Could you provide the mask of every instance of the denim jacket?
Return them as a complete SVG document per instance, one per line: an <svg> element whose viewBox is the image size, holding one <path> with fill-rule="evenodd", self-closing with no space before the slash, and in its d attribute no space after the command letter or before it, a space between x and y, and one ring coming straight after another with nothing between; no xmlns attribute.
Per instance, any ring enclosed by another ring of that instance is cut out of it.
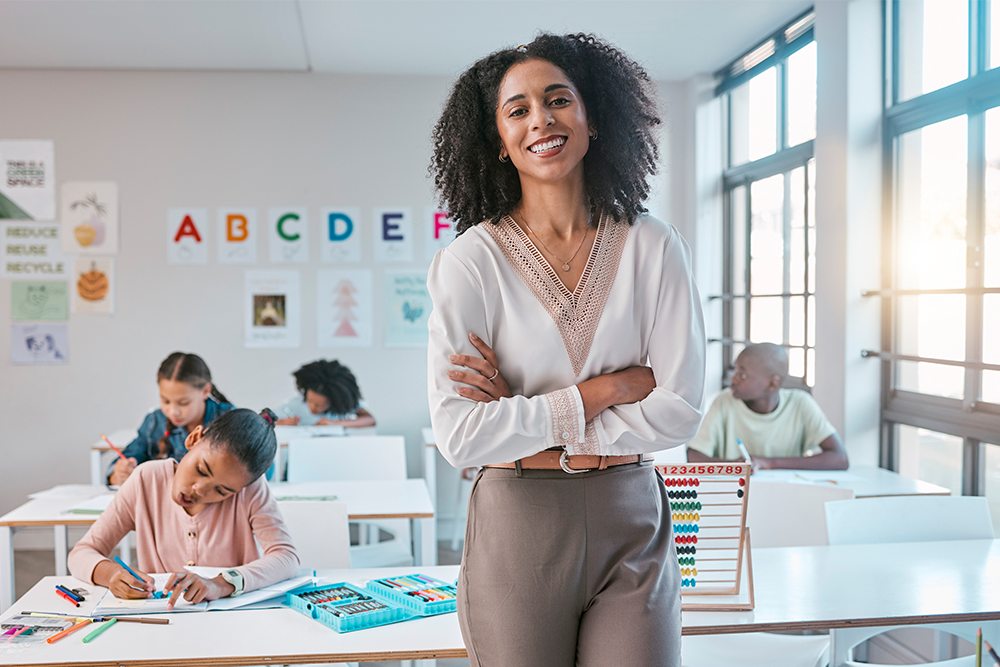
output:
<svg viewBox="0 0 1000 667"><path fill-rule="evenodd" d="M167 456L179 461L186 452L185 441L189 433L185 427L170 425L162 410L157 409L147 414L138 430L137 437L122 450L126 457L136 458L137 465L149 460L161 458L159 443L166 433ZM219 402L210 396L205 402L205 411L203 421L205 426L225 412L233 409L234 405ZM107 470L106 480L110 478L115 461L112 461Z"/></svg>

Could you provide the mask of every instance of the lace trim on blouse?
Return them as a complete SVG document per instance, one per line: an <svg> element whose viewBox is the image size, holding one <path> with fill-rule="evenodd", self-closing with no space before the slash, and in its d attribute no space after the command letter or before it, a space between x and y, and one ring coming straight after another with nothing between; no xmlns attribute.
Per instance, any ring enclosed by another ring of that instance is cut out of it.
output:
<svg viewBox="0 0 1000 667"><path fill-rule="evenodd" d="M507 215L497 224L482 225L493 238L516 272L552 318L560 333L575 376L579 376L587 359L605 305L617 272L621 256L630 229L629 225L603 219L599 222L596 234L585 269L574 291L570 291L562 282L552 267L522 229ZM596 436L587 439L596 446Z"/></svg>

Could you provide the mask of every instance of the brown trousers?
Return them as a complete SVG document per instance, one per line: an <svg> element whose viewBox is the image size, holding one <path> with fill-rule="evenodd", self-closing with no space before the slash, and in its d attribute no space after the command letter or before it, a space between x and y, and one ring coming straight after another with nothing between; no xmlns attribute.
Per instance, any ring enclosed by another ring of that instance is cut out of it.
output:
<svg viewBox="0 0 1000 667"><path fill-rule="evenodd" d="M572 476L561 471L483 469L476 478L471 495L458 595L459 622L472 665L486 667L679 667L681 627L679 586L680 577L674 548L668 498L662 480L650 463L620 466Z"/></svg>

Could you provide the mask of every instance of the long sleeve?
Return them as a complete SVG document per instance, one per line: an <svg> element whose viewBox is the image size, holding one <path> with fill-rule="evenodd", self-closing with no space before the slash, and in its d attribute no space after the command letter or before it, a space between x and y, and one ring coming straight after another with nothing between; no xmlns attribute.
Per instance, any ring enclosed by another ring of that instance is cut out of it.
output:
<svg viewBox="0 0 1000 667"><path fill-rule="evenodd" d="M69 553L67 563L70 574L82 581L93 583L92 576L95 568L102 561L108 559L111 552L124 537L135 528L136 523L134 511L143 482L140 469L138 468L121 487L108 507Z"/></svg>
<svg viewBox="0 0 1000 667"><path fill-rule="evenodd" d="M236 568L243 574L245 590L247 592L261 588L296 575L300 566L300 561L281 516L280 511L267 483L261 477L246 488L250 527L262 553L261 557Z"/></svg>
<svg viewBox="0 0 1000 667"><path fill-rule="evenodd" d="M156 424L156 410L147 414L139 428L136 436L123 450L124 457L135 458L138 465L150 459L149 453L156 440L163 432L157 433ZM110 479L111 472L117 459L117 457L110 462L106 472L106 482Z"/></svg>
<svg viewBox="0 0 1000 667"><path fill-rule="evenodd" d="M648 360L654 375L657 387L644 399L636 403L613 406L597 416L595 424L602 454L614 454L655 451L684 444L696 434L701 418L700 409L704 386L706 347L705 330L699 295L692 276L688 246L676 230L671 228L664 242L661 269L652 328L648 342Z"/></svg>
<svg viewBox="0 0 1000 667"><path fill-rule="evenodd" d="M447 247L437 253L428 273L428 287L433 303L433 309L429 317L428 366L428 395L433 429L441 453L453 466L462 467L506 462L534 454L551 446L582 442L584 437L583 406L579 391L574 385L532 397L517 395L487 403L477 402L459 395L446 373L454 367L448 360L450 354L461 353L479 355L467 336L473 331L493 348L492 327L487 318L487 296L477 273Z"/></svg>

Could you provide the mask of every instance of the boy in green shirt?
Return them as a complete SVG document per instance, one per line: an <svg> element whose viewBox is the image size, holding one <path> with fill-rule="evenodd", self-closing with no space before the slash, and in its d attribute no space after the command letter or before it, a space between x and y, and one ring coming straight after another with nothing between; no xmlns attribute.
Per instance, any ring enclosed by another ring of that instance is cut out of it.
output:
<svg viewBox="0 0 1000 667"><path fill-rule="evenodd" d="M731 386L716 397L709 409L696 436L686 445L689 462L702 462L724 460L743 460L736 441L742 441L750 453L755 469L783 468L802 469L846 469L848 465L847 453L837 433L811 395L805 391L781 388L787 374L788 360L785 348L769 343L749 344L737 358Z"/></svg>

